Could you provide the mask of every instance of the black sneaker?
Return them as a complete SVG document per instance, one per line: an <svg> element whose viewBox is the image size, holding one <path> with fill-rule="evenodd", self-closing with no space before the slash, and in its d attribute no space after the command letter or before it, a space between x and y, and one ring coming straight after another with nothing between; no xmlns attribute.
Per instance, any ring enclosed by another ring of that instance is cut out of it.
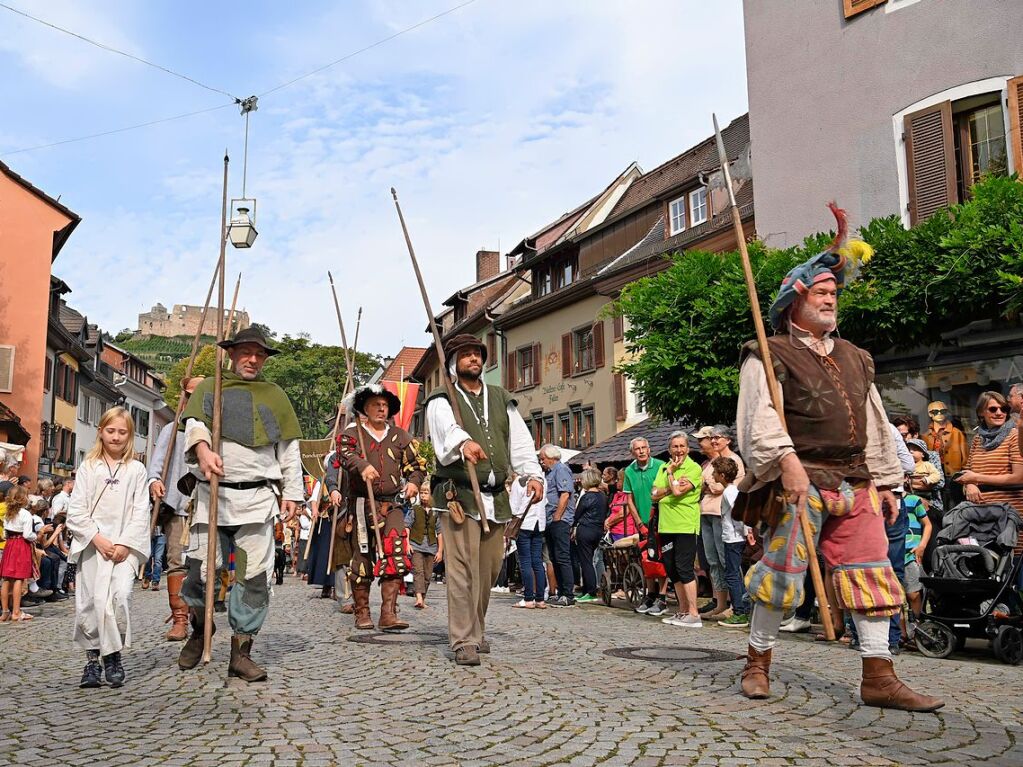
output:
<svg viewBox="0 0 1023 767"><path fill-rule="evenodd" d="M227 607L224 601L217 600L214 604L214 611L218 613L223 613L227 611Z"/></svg>
<svg viewBox="0 0 1023 767"><path fill-rule="evenodd" d="M704 616L712 612L717 609L717 604L715 599L711 599L710 602L698 611L701 616Z"/></svg>
<svg viewBox="0 0 1023 767"><path fill-rule="evenodd" d="M553 607L566 607L574 605L574 600L570 600L566 597L562 596L558 596L548 600L547 604Z"/></svg>
<svg viewBox="0 0 1023 767"><path fill-rule="evenodd" d="M104 674L107 681L112 688L118 688L123 685L125 678L125 672L121 660L121 652L115 652L103 657Z"/></svg>
<svg viewBox="0 0 1023 767"><path fill-rule="evenodd" d="M80 688L97 688L102 686L102 668L98 660L89 659L85 667L80 683Z"/></svg>
<svg viewBox="0 0 1023 767"><path fill-rule="evenodd" d="M647 598L638 606L634 610L635 612L641 614L647 614L652 607L653 607L655 602L655 598Z"/></svg>

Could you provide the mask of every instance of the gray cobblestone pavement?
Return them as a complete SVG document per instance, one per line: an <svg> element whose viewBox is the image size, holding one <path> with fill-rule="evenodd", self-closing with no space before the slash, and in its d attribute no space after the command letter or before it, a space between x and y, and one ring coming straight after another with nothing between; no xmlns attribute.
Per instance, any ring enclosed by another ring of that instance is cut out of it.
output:
<svg viewBox="0 0 1023 767"><path fill-rule="evenodd" d="M0 626L5 662L3 677L4 716L0 719L0 765L304 765L573 765L763 765L1020 765L1023 668L998 665L980 645L944 662L905 654L896 661L900 675L922 690L944 696L948 705L935 715L882 711L855 704L860 660L853 650L787 637L775 652L772 700L753 703L738 696L736 682L747 635L707 624L700 630L670 627L624 610L594 605L539 611L511 610L512 598L496 594L491 606L492 652L479 668L456 668L445 645L444 587L431 588L431 608L421 613L403 596L400 610L413 628L402 637L357 634L329 600L311 599L312 590L290 577L276 591L267 625L255 643L254 658L268 667L270 681L255 685L227 679L228 630L215 636L214 663L191 672L179 672L174 661L180 645L163 642L166 593L136 592L133 607L136 646L124 655L129 682L121 689L78 690L83 659L70 643L72 604L50 606L31 624ZM652 647L668 648L671 660L650 659Z"/></svg>

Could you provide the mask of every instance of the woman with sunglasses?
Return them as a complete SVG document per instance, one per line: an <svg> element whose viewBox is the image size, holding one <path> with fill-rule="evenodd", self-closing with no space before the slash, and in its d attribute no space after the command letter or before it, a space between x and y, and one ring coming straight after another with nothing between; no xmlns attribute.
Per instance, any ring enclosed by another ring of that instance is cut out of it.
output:
<svg viewBox="0 0 1023 767"><path fill-rule="evenodd" d="M1020 453L1018 438L1015 425L1009 417L1009 406L1004 396L998 392L986 391L979 396L976 409L979 425L971 447L965 470L955 477L955 481L963 485L967 500L974 503L1007 503L1023 515L1023 457Z"/></svg>

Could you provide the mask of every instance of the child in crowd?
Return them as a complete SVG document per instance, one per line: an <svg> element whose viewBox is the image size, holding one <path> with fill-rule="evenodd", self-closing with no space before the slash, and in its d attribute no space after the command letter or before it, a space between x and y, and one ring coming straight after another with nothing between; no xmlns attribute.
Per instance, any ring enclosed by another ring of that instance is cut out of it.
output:
<svg viewBox="0 0 1023 767"><path fill-rule="evenodd" d="M911 491L920 498L929 501L932 495L932 489L941 482L941 475L935 466L928 460L929 456L927 446L921 439L910 439L906 441L907 447L915 462L915 467L910 477Z"/></svg>
<svg viewBox="0 0 1023 767"><path fill-rule="evenodd" d="M908 494L902 500L902 505L908 518L908 528L905 545L904 589L906 593L910 609L908 630L902 632L910 640L913 635L913 629L922 609L922 585L919 579L923 573L922 566L925 552L932 533L932 526L928 517L925 503L916 495Z"/></svg>
<svg viewBox="0 0 1023 767"><path fill-rule="evenodd" d="M433 507L433 501L429 485L425 481L419 491L418 503L406 513L405 525L409 530L413 569L413 586L415 594L415 608L423 610L426 606L425 599L432 576L434 565L443 561L443 537L440 526L440 515Z"/></svg>
<svg viewBox="0 0 1023 767"><path fill-rule="evenodd" d="M85 688L100 687L103 674L111 687L120 687L126 679L120 651L131 644L130 596L139 566L148 559L150 546L148 481L146 467L132 458L134 451L134 423L128 411L121 406L106 410L100 420L96 443L78 470L75 487L68 505L68 527L73 536L69 560L77 563L76 615L74 633L74 642L86 651L87 663L79 686Z"/></svg>
<svg viewBox="0 0 1023 767"><path fill-rule="evenodd" d="M721 511L722 538L725 550L725 580L728 587L733 614L729 617L722 619L718 623L721 627L743 629L748 628L750 607L742 570L742 557L747 543L752 546L756 543L751 528L732 518L732 509L738 494L738 489L735 483L738 473L736 462L727 457L717 457L711 463L713 472L712 478L715 483L726 486L722 494Z"/></svg>
<svg viewBox="0 0 1023 767"><path fill-rule="evenodd" d="M6 495L6 508L3 519L3 527L6 542L0 562L0 622L23 622L32 620L32 616L21 611L21 599L26 580L31 579L33 575L33 564L32 543L36 537L31 514L28 509L29 495L27 487L21 486L13 486ZM13 603L13 609L8 609Z"/></svg>

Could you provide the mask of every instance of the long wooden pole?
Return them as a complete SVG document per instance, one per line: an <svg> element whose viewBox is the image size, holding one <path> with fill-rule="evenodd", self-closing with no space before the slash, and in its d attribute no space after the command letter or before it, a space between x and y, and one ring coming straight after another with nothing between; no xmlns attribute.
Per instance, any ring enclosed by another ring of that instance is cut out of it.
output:
<svg viewBox="0 0 1023 767"><path fill-rule="evenodd" d="M765 374L772 403L783 428L787 430L780 387L774 371L772 357L762 316L739 210L734 193L726 151L715 114L713 120L719 157L730 204L732 221L741 258L748 296ZM808 563L819 603L825 637L831 642L836 639L830 606L818 560L814 536L806 510L805 501L795 509L807 549Z"/></svg>
<svg viewBox="0 0 1023 767"><path fill-rule="evenodd" d="M327 575L331 574L334 569L334 549L333 542L335 538L339 514L339 507L335 504L332 510L331 533L331 546L327 566ZM355 383L355 369L353 364L351 374L345 388L342 400L348 397L350 392L354 391ZM357 342L362 310L360 306L357 320L355 340L351 352L351 357L353 361L357 359ZM335 438L340 426L340 406L339 406L332 434ZM349 418L357 417L350 413Z"/></svg>
<svg viewBox="0 0 1023 767"><path fill-rule="evenodd" d="M354 366L354 359L350 352L332 274L328 272L330 285L343 346L348 370L348 386L353 393L355 389ZM383 557L383 548L379 525L375 494L371 483L365 483L370 509L371 522L374 529L377 556ZM369 457L365 444L363 430L358 413L349 414L356 426L356 434L360 452L367 461Z"/></svg>
<svg viewBox="0 0 1023 767"><path fill-rule="evenodd" d="M228 337L232 335L232 327L234 320L237 301L239 293L242 274L239 272L234 291L231 307L229 311L228 317L226 325L225 337ZM229 359L225 354L223 362L225 368L229 363Z"/></svg>
<svg viewBox="0 0 1023 767"><path fill-rule="evenodd" d="M202 333L206 320L212 296L219 274L220 265L219 261L211 280L197 329L194 337L191 352L182 381L187 381L191 376L200 346ZM162 485L166 486L170 463L175 449L177 434L177 427L187 398L182 388L178 402L173 423L169 425L172 429L168 444L167 451L164 457L160 476ZM156 524L162 498L154 501L150 524L151 535L155 532Z"/></svg>
<svg viewBox="0 0 1023 767"><path fill-rule="evenodd" d="M220 235L217 330L217 356L214 380L214 396L212 420L212 451L219 455L221 447L223 369L222 362L224 351L219 345L224 339L225 269L227 234L227 192L229 157L225 151L224 162L222 212ZM207 563L205 587L205 611L203 651L201 660L205 665L211 661L211 653L215 592L219 585L216 566L218 542L218 524L219 476L212 472L209 483L210 492L208 513L207 550Z"/></svg>
<svg viewBox="0 0 1023 767"><path fill-rule="evenodd" d="M396 191L392 186L391 191L394 202L427 315L439 364L443 369L445 358L440 333L430 303L423 278L397 196ZM485 534L489 534L490 530L474 465L467 465L467 470L474 498L479 512L482 529ZM440 377L444 383L455 422L460 428L464 428L458 403L457 393L447 371L442 369Z"/></svg>

